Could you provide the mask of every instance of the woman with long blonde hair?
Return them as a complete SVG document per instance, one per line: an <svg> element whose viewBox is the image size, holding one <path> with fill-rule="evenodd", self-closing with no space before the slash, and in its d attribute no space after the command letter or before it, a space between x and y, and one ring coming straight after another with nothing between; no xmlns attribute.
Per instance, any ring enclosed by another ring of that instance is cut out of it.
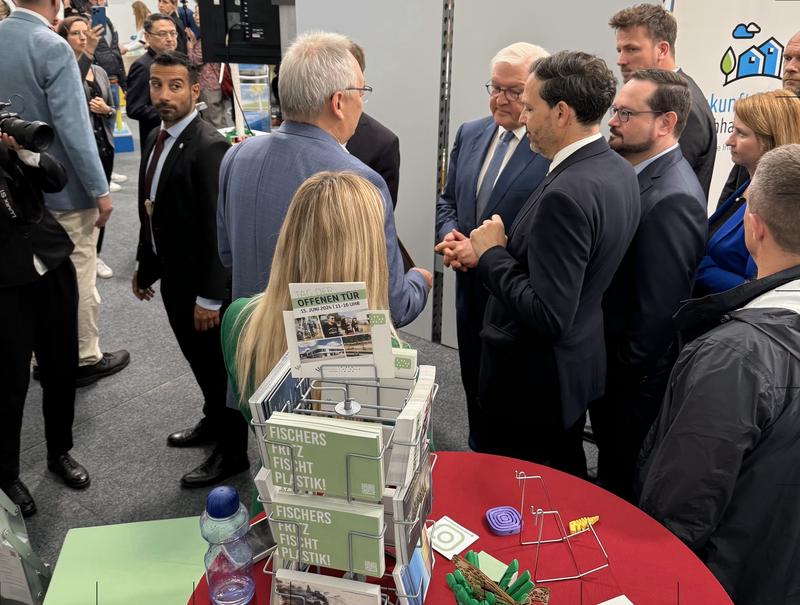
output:
<svg viewBox="0 0 800 605"><path fill-rule="evenodd" d="M384 209L380 192L364 178L349 172L320 172L307 179L296 192L290 204L280 231L265 292L248 299L239 299L230 306L222 321L222 341L226 366L240 408L246 417L250 417L247 400L287 349L282 311L291 309L289 283L340 282L366 282L369 309L388 309L388 272L384 231Z"/></svg>
<svg viewBox="0 0 800 605"><path fill-rule="evenodd" d="M747 169L749 176L727 199L720 199L717 209L709 220L709 230L705 255L698 266L694 294L700 296L724 291L739 285L755 276L755 265L745 246L743 220L749 185L760 159L768 150L787 144L800 143L800 98L786 90L781 89L752 95L737 100L734 105L733 131L727 140L733 162Z"/></svg>

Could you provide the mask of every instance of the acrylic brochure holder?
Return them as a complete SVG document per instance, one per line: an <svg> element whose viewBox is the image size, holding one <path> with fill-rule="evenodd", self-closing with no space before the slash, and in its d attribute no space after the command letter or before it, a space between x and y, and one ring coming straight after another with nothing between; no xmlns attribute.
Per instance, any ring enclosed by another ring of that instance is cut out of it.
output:
<svg viewBox="0 0 800 605"><path fill-rule="evenodd" d="M421 472L431 472L436 456L430 453L430 443L423 429L413 440L401 441L395 434L395 421L407 402L413 397L425 397L431 407L438 391L438 383L420 381L420 367L412 378L341 378L345 366L330 364L321 365L321 378L293 378L289 370L288 360L285 356L250 399L251 410L255 411L251 423L256 434L263 465L269 469L269 455L267 445L283 446L289 454L293 489L286 490L299 495L305 493L298 488L294 448L291 442L267 438L265 429L267 418L276 411L375 423L384 427L383 445L378 456L370 456L359 453L346 453L341 462L345 470L346 488L345 502L363 501L351 495L351 463L355 460L383 460L385 469L389 468L390 453L406 447L409 459L418 456L413 472L408 475L407 484ZM366 577L353 572L353 558L354 542L358 540L379 540L400 527L406 536L419 523L425 524L428 520L421 518L422 502L409 519L384 520L382 530L374 535L357 532L348 533L347 543L341 546L347 549L349 566L344 578L365 581ZM259 495L258 499L264 506L269 521L291 527L296 534L297 560L287 563L296 569L311 571L311 565L301 563L304 559L300 537L301 526L295 521L279 518L270 509L270 502ZM412 595L381 585L381 605L406 602L422 603L423 580L420 581ZM264 573L274 577L277 570L276 561L279 557L273 551L263 567ZM273 594L290 600L292 604L305 602L305 596L279 593L273 581ZM333 378L325 375L329 366L337 376ZM385 572L382 579L392 581L392 572ZM423 366L430 375L435 376L433 368ZM399 492L405 485L390 484Z"/></svg>

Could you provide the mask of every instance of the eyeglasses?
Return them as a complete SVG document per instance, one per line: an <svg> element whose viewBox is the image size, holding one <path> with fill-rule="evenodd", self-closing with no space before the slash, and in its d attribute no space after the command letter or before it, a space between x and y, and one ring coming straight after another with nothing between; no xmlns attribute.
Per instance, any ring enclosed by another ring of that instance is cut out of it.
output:
<svg viewBox="0 0 800 605"><path fill-rule="evenodd" d="M358 91L363 103L367 101L370 95L373 91L373 87L366 85L362 87L348 87L343 90L350 91Z"/></svg>
<svg viewBox="0 0 800 605"><path fill-rule="evenodd" d="M178 38L178 34L176 30L166 31L157 33L145 32L149 35L157 37L163 40L170 38L176 39Z"/></svg>
<svg viewBox="0 0 800 605"><path fill-rule="evenodd" d="M625 109L621 109L614 106L611 106L609 110L610 117L618 116L619 121L622 123L628 122L631 117L646 114L660 115L666 113L665 111L646 110L642 111L634 111Z"/></svg>
<svg viewBox="0 0 800 605"><path fill-rule="evenodd" d="M514 90L494 85L490 81L485 84L486 90L491 97L497 96L502 93L509 102L513 102L518 101L523 93L523 91Z"/></svg>

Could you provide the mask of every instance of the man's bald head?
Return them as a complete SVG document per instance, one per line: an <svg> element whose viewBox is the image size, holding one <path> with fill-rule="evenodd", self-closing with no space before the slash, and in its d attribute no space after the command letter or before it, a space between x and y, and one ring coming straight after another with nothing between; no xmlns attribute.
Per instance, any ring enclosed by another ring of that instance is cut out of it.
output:
<svg viewBox="0 0 800 605"><path fill-rule="evenodd" d="M788 41L784 50L783 63L783 73L782 77L783 83L783 88L800 96L800 32L796 32Z"/></svg>

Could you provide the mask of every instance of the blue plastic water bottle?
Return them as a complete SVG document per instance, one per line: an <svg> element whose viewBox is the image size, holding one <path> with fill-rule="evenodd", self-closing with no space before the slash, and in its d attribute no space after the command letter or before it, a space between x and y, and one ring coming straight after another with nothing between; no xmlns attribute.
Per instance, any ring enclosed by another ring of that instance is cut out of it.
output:
<svg viewBox="0 0 800 605"><path fill-rule="evenodd" d="M201 535L210 544L205 556L206 578L210 597L214 605L245 605L251 601L255 591L255 585L250 573L252 562L252 550L247 540L247 535L249 528L249 517L247 509L240 501L236 489L229 486L221 486L212 490L207 497L206 509L200 517Z"/></svg>

